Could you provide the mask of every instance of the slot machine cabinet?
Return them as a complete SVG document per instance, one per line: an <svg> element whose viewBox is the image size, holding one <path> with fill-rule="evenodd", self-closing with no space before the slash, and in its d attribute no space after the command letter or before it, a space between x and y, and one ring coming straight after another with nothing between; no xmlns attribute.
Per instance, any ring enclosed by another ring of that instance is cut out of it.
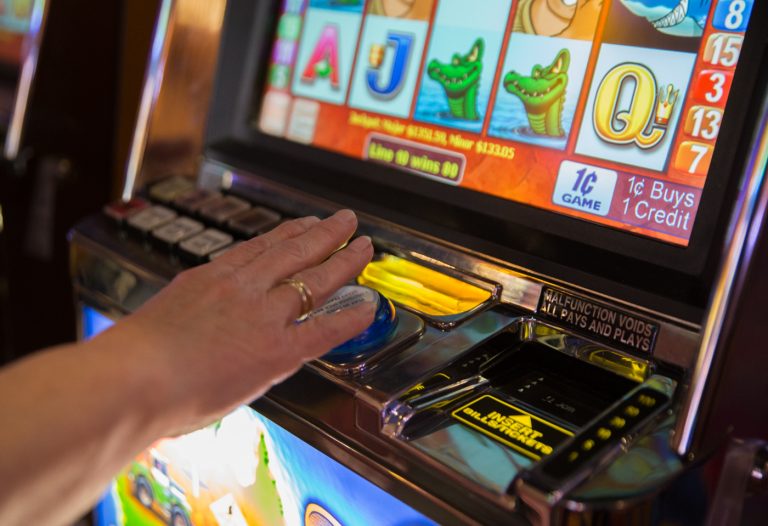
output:
<svg viewBox="0 0 768 526"><path fill-rule="evenodd" d="M122 199L129 200L137 188L170 175L189 176L198 172L208 106L213 87L221 23L226 1L197 2L160 0L151 51L147 61L143 85L126 167Z"/></svg>
<svg viewBox="0 0 768 526"><path fill-rule="evenodd" d="M283 515L254 501L255 480L226 463L230 482L223 484L202 468L219 442L190 452L191 444L216 434L211 428L175 441L161 441L121 472L97 511L97 524L113 521L116 507L130 520L200 523L402 524L546 524L680 521L679 509L700 511L696 521L715 521L733 511L764 472L766 402L759 377L759 299L765 290L765 169L768 153L765 58L766 39L754 25L767 16L765 4L735 0L705 2L659 17L620 1L604 2L594 13L580 12L566 27L542 26L527 3L496 0L466 17L467 2L429 0L399 12L397 2L245 2L227 2L199 170L194 175L171 171L160 180L163 148L154 149L152 127L137 135L137 151L159 156L146 171L128 172L125 200L82 222L71 233L72 270L84 337L137 308L180 272L287 218L353 208L360 214L360 232L373 238L377 256L356 281L394 301L398 325L385 344L371 350L325 355L220 424L247 438L241 457L247 467L255 452L267 451ZM313 460L299 464L285 452L295 446ZM159 101L137 128L163 112ZM160 91L173 83L170 67L161 77ZM378 498L387 500L391 516L375 507ZM740 484L716 484L722 472ZM185 2L169 4L168 21ZM332 497L319 487L346 487Z"/></svg>

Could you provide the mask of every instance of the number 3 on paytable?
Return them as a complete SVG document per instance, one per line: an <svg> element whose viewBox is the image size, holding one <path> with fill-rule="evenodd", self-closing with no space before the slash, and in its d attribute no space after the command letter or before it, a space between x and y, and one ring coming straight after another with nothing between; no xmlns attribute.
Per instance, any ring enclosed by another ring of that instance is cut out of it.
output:
<svg viewBox="0 0 768 526"><path fill-rule="evenodd" d="M744 32L747 26L753 5L753 0L719 0L715 10L712 22L714 28L721 31Z"/></svg>

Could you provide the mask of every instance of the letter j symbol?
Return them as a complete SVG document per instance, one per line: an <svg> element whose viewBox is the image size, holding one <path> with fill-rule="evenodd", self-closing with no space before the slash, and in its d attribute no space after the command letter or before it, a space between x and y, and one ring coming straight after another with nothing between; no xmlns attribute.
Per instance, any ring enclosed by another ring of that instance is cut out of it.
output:
<svg viewBox="0 0 768 526"><path fill-rule="evenodd" d="M383 87L380 83L380 70L372 68L368 68L366 78L368 87L375 96L384 99L391 99L395 97L402 88L405 77L405 72L408 66L409 61L413 44L413 35L402 33L390 33L387 38L387 47L394 49L394 57L391 74L388 82Z"/></svg>

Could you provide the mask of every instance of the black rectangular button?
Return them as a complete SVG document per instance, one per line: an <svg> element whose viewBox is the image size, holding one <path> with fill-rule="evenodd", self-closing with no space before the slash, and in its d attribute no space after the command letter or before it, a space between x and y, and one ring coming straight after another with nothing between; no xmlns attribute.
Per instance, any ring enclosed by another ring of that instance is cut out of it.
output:
<svg viewBox="0 0 768 526"><path fill-rule="evenodd" d="M176 208L188 213L196 213L204 206L222 197L221 193L211 190L200 188L195 189L180 195L174 199L173 204Z"/></svg>
<svg viewBox="0 0 768 526"><path fill-rule="evenodd" d="M249 203L236 197L231 196L227 196L211 201L200 208L200 213L204 218L219 224L223 224L232 217L249 209L250 207Z"/></svg>
<svg viewBox="0 0 768 526"><path fill-rule="evenodd" d="M181 242L179 246L183 253L197 261L204 261L210 254L219 250L234 242L232 236L217 229L209 228L198 234Z"/></svg>
<svg viewBox="0 0 768 526"><path fill-rule="evenodd" d="M127 221L128 226L134 230L142 234L147 234L151 231L175 219L178 215L173 211L166 207L160 205L156 205L145 209L129 217Z"/></svg>
<svg viewBox="0 0 768 526"><path fill-rule="evenodd" d="M194 189L195 185L191 179L180 176L175 176L150 186L149 197L154 200L164 203L170 203L179 195Z"/></svg>
<svg viewBox="0 0 768 526"><path fill-rule="evenodd" d="M198 221L185 217L178 217L173 221L162 226L152 231L152 236L166 246L170 247L190 237L203 231L204 225Z"/></svg>
<svg viewBox="0 0 768 526"><path fill-rule="evenodd" d="M252 237L257 234L267 231L277 225L281 220L281 216L276 212L263 207L255 207L253 209L240 213L229 220L227 225L234 231L246 237Z"/></svg>

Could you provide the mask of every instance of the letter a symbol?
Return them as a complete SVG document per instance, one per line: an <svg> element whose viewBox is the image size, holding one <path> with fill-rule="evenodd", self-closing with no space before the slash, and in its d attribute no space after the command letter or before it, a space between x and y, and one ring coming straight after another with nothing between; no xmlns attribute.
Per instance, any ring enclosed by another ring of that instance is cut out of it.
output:
<svg viewBox="0 0 768 526"><path fill-rule="evenodd" d="M339 34L337 26L330 23L324 27L315 47L310 59L301 76L301 81L306 83L313 84L317 77L329 79L334 89L339 89L338 70L338 62Z"/></svg>

